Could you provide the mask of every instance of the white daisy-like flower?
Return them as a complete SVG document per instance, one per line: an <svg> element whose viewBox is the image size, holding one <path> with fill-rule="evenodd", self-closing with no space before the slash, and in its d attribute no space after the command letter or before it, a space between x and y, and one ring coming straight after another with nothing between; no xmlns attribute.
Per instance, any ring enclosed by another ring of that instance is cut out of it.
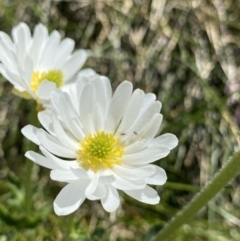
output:
<svg viewBox="0 0 240 241"><path fill-rule="evenodd" d="M147 184L163 185L167 179L165 171L160 167L151 163L168 155L171 149L177 145L178 139L172 134L165 134L155 138L159 130L162 119L160 112L161 104L152 93L145 94L140 88L134 91L131 82L123 81L118 87L112 97L112 90L109 80L103 76L96 76L92 78L83 77L76 83L76 87L72 89L71 94L57 90L51 92L52 111L43 111L38 114L38 118L44 129L39 129L30 125L23 128L22 133L29 139L38 145L43 155L30 151L26 152L26 157L44 167L52 169L50 176L53 180L69 183L60 191L54 202L54 209L57 215L67 215L77 210L86 198L92 200L100 200L105 210L109 212L115 211L120 204L119 195L117 190L121 190L130 196L142 202L150 204L158 204L160 199L158 193Z"/></svg>
<svg viewBox="0 0 240 241"><path fill-rule="evenodd" d="M22 97L34 99L41 104L43 104L48 101L51 90L55 88L61 88L70 82L86 61L88 55L86 50L81 49L72 53L74 48L75 43L72 39L68 38L61 40L61 36L59 32L55 30L49 35L46 27L39 23L35 28L32 36L29 28L25 23L21 23L12 29L12 39L4 32L0 31L0 72L14 87L14 93Z"/></svg>

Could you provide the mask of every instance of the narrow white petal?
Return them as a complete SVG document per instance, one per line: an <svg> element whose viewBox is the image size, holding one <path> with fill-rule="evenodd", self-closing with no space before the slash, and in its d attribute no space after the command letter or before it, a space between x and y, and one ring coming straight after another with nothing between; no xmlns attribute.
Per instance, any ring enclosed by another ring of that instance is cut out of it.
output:
<svg viewBox="0 0 240 241"><path fill-rule="evenodd" d="M153 204L158 204L160 200L160 197L159 197L157 192L152 188L146 185L146 187L144 189L140 190L124 190L124 192L133 198L138 200L139 201L150 204L155 205Z"/></svg>
<svg viewBox="0 0 240 241"><path fill-rule="evenodd" d="M85 68L87 69L80 70L77 75L77 79L82 77L83 76L90 78L93 77L96 77L94 76L98 74L91 68Z"/></svg>
<svg viewBox="0 0 240 241"><path fill-rule="evenodd" d="M141 130L142 129L146 127L146 126L151 120L154 115L154 114L159 113L161 106L160 102L157 101L153 103L146 108L145 111L141 112L132 126L129 131L127 135L125 135L123 139L124 139L125 142L131 142L131 143L139 139L139 137L138 135Z"/></svg>
<svg viewBox="0 0 240 241"><path fill-rule="evenodd" d="M155 170L154 166L148 165L146 166L136 167L125 165L115 165L113 169L116 173L124 179L133 180L140 180L144 179L144 178L152 175L155 171Z"/></svg>
<svg viewBox="0 0 240 241"><path fill-rule="evenodd" d="M98 181L99 177L98 172L91 181L87 188L86 187L85 193L86 197L90 199L91 199L91 196L95 191L98 185Z"/></svg>
<svg viewBox="0 0 240 241"><path fill-rule="evenodd" d="M115 179L114 175L107 175L105 176L100 176L99 179L99 183L103 185L110 184L115 181Z"/></svg>
<svg viewBox="0 0 240 241"><path fill-rule="evenodd" d="M155 113L150 122L146 127L144 130L144 128L142 129L143 135L140 137L143 139L147 140L151 140L155 137L159 130L163 117L160 113ZM139 133L140 134L141 136L141 133Z"/></svg>
<svg viewBox="0 0 240 241"><path fill-rule="evenodd" d="M130 180L132 181L123 178L116 174L114 176L116 180L112 183L112 187L113 186L118 189L121 190L126 190L139 189L143 189L147 183L142 180Z"/></svg>
<svg viewBox="0 0 240 241"><path fill-rule="evenodd" d="M82 125L80 121L80 117L77 112L75 108L73 106L70 97L70 95L66 93L61 93L60 98L60 106L59 113L58 113L61 117L63 121L63 123L73 136L75 136L78 141L79 139L79 141L83 139L85 135L82 129Z"/></svg>
<svg viewBox="0 0 240 241"><path fill-rule="evenodd" d="M167 156L168 155L170 151L169 150L166 146L160 146L156 148L155 146L153 146L148 147L144 150L136 153L134 154L124 155L122 158L122 162L131 165L142 165L150 163L160 159Z"/></svg>
<svg viewBox="0 0 240 241"><path fill-rule="evenodd" d="M29 159L38 164L44 167L51 169L55 169L66 170L66 168L68 164L66 162L56 158L57 159L50 159L37 153L32 151L27 151L29 152L26 152L25 156Z"/></svg>
<svg viewBox="0 0 240 241"><path fill-rule="evenodd" d="M106 194L101 200L102 205L104 209L108 212L113 212L119 207L120 201L118 191L114 187L110 185L106 185L105 187L106 189Z"/></svg>
<svg viewBox="0 0 240 241"><path fill-rule="evenodd" d="M162 185L166 182L167 178L167 176L165 170L158 166L154 165L151 165L155 167L155 173L150 176L145 178L146 183L154 185Z"/></svg>
<svg viewBox="0 0 240 241"><path fill-rule="evenodd" d="M96 125L94 122L94 113L96 105L96 92L94 86L91 84L86 84L84 88L83 89L80 101L79 113L80 113L81 120L83 127L85 133L87 134L95 131L95 127Z"/></svg>
<svg viewBox="0 0 240 241"><path fill-rule="evenodd" d="M95 190L92 194L86 195L86 197L90 200L98 200L102 198L106 195L106 190L104 185L102 185L98 184Z"/></svg>
<svg viewBox="0 0 240 241"><path fill-rule="evenodd" d="M79 51L75 51L71 57L70 57L62 68L63 71L65 76L64 75L65 79L66 82L71 79L84 64L86 62L88 55L86 51L84 50L77 50Z"/></svg>
<svg viewBox="0 0 240 241"><path fill-rule="evenodd" d="M89 178L87 173L84 169L79 166L79 163L76 162L75 165L77 166L71 166L70 168L73 174L80 179L87 179Z"/></svg>
<svg viewBox="0 0 240 241"><path fill-rule="evenodd" d="M50 172L50 178L53 180L63 182L69 182L79 179L79 178L74 175L71 171L67 170L65 171L55 169Z"/></svg>
<svg viewBox="0 0 240 241"><path fill-rule="evenodd" d="M55 67L54 65L53 58L57 53L59 49L58 48L61 38L60 34L58 31L54 30L50 35L48 41L46 42L41 54L39 61L39 67L41 67L43 69L50 69Z"/></svg>
<svg viewBox="0 0 240 241"><path fill-rule="evenodd" d="M123 81L117 88L114 94L108 110L108 113L106 118L105 127L104 129L107 131L115 131L120 121L124 114L124 110L125 111L132 93L132 87L133 89L132 83L131 83L127 81Z"/></svg>
<svg viewBox="0 0 240 241"><path fill-rule="evenodd" d="M53 108L58 112L56 113L60 114L61 106L60 107L60 102L62 91L61 91L57 89L53 90L50 94L51 102L53 106Z"/></svg>
<svg viewBox="0 0 240 241"><path fill-rule="evenodd" d="M78 180L70 183L63 188L60 192L56 198L54 202L54 210L56 214L60 216L65 215L67 215L77 210L83 202L85 200L85 196L84 191L87 185L87 182L82 180Z"/></svg>
<svg viewBox="0 0 240 241"><path fill-rule="evenodd" d="M53 127L55 132L58 139L65 147L70 149L71 150L75 150L79 148L79 144L78 144L77 140L70 136L64 129L57 116L53 110L52 115Z"/></svg>
<svg viewBox="0 0 240 241"><path fill-rule="evenodd" d="M70 170L71 166L76 165L76 161L69 161L63 160L57 157L52 154L46 149L42 146L40 144L39 148L44 155L50 160L51 160L51 162L57 163L59 167L58 168L58 169L65 170Z"/></svg>
<svg viewBox="0 0 240 241"><path fill-rule="evenodd" d="M54 58L53 63L54 66L59 66L59 68L61 68L63 64L67 61L67 57L71 54L74 48L75 42L71 39L69 38L65 38L60 44L58 48L58 52L57 52L56 56L51 56Z"/></svg>
<svg viewBox="0 0 240 241"><path fill-rule="evenodd" d="M0 59L3 64L12 71L16 73L17 72L16 65L17 65L16 62L15 58L13 53L9 47L4 44L0 38L0 53L1 51Z"/></svg>
<svg viewBox="0 0 240 241"><path fill-rule="evenodd" d="M31 44L30 40L30 36L31 36L29 27L24 23L22 22L15 27L13 28L12 33L13 38L15 43L16 43L16 50L18 63L21 64L25 59L25 57L28 51L29 43Z"/></svg>
<svg viewBox="0 0 240 241"><path fill-rule="evenodd" d="M95 76L92 81L93 85L94 84L96 90L96 100L98 107L98 111L99 111L98 115L99 119L104 120L105 120L110 102L111 98L112 92L109 80L107 78L103 78L103 76ZM102 127L103 129L103 126Z"/></svg>
<svg viewBox="0 0 240 241"><path fill-rule="evenodd" d="M40 111L42 112L38 112L38 119L41 124L52 136L56 136L55 132L53 128L53 126L51 114L49 111Z"/></svg>
<svg viewBox="0 0 240 241"><path fill-rule="evenodd" d="M40 57L44 46L46 41L47 41L48 37L48 31L46 27L42 24L39 24L35 27L33 35L33 40L31 48L29 52L29 56L30 56L33 61L34 59L35 66L33 67L38 68L38 64L39 60Z"/></svg>
<svg viewBox="0 0 240 241"><path fill-rule="evenodd" d="M163 145L167 147L171 150L177 146L178 144L178 140L176 136L172 134L168 133L167 133L165 134L164 134L152 140L149 144L151 146L158 146Z"/></svg>
<svg viewBox="0 0 240 241"><path fill-rule="evenodd" d="M145 139L141 139L131 144L126 146L124 150L124 155L133 154L143 150L146 148L149 142L149 141Z"/></svg>
<svg viewBox="0 0 240 241"><path fill-rule="evenodd" d="M38 145L40 145L40 142L36 134L38 129L38 128L35 127L31 125L29 125L25 126L25 127L21 129L22 134L27 138L33 142Z"/></svg>
<svg viewBox="0 0 240 241"><path fill-rule="evenodd" d="M56 155L59 156L67 158L76 158L76 152L68 148L64 147L62 143L60 142L54 137L45 132L44 130L40 129L37 132L37 136L41 143L47 150Z"/></svg>
<svg viewBox="0 0 240 241"><path fill-rule="evenodd" d="M142 106L144 96L144 92L141 90L138 89L133 92L133 93L130 100L125 112L121 121L121 123L118 129L117 133L121 135L121 134L125 134L132 125L136 119Z"/></svg>

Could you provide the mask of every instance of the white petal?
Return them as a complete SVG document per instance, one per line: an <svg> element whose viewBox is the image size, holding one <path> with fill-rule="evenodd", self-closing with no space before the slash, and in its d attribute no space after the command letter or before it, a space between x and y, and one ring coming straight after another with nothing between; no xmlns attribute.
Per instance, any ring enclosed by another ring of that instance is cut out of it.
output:
<svg viewBox="0 0 240 241"><path fill-rule="evenodd" d="M6 46L5 45L1 40L0 38L0 51L1 53L0 58L1 62L5 65L5 67L10 69L12 71L16 73L17 72L16 65L17 65L16 62L15 57L12 51Z"/></svg>
<svg viewBox="0 0 240 241"><path fill-rule="evenodd" d="M70 168L73 174L80 179L87 179L89 178L87 173L84 169L79 166L79 163L76 162L75 165L77 166L71 166Z"/></svg>
<svg viewBox="0 0 240 241"><path fill-rule="evenodd" d="M146 126L151 120L154 115L154 114L159 113L161 106L160 102L156 101L157 102L152 103L149 107L144 110L146 111L141 112L134 123L130 129L128 134L123 137L125 138L123 138L125 142L131 142L131 143L137 140L138 138L138 134L141 130L141 129L146 127Z"/></svg>
<svg viewBox="0 0 240 241"><path fill-rule="evenodd" d="M55 66L59 66L59 68L61 68L63 64L67 61L67 57L72 53L75 44L73 40L69 38L65 38L60 44L58 48L58 52L57 53L55 57L54 55L53 65Z"/></svg>
<svg viewBox="0 0 240 241"><path fill-rule="evenodd" d="M91 194L85 196L90 200L98 200L102 198L106 195L106 190L105 186L98 184L95 190L92 194Z"/></svg>
<svg viewBox="0 0 240 241"><path fill-rule="evenodd" d="M149 147L148 147L144 150L136 153L134 154L125 155L123 156L121 161L124 163L131 165L142 165L150 163L160 159L167 156L168 155L170 151L169 150L166 146L160 146L156 148L155 146L151 146Z"/></svg>
<svg viewBox="0 0 240 241"><path fill-rule="evenodd" d="M66 93L62 93L60 96L60 105L59 114L61 117L66 128L67 129L69 130L72 135L76 137L77 140L81 141L84 137L85 135L82 129L82 125L80 121L80 118L76 110L72 105L70 98L70 95Z"/></svg>
<svg viewBox="0 0 240 241"><path fill-rule="evenodd" d="M143 134L141 138L148 140L152 140L155 137L159 130L163 117L160 113L156 113L152 118L150 122L147 126L145 130L144 129L142 130L146 133Z"/></svg>
<svg viewBox="0 0 240 241"><path fill-rule="evenodd" d="M51 91L57 88L55 83L47 80L44 80L39 86L36 93L39 98L41 99L48 100L50 99L50 95Z"/></svg>
<svg viewBox="0 0 240 241"><path fill-rule="evenodd" d="M60 142L67 148L71 150L77 150L79 148L79 144L78 144L77 140L70 136L64 129L58 118L58 117L53 110L52 115L53 127L57 137Z"/></svg>
<svg viewBox="0 0 240 241"><path fill-rule="evenodd" d="M44 167L51 169L55 169L66 170L68 163L65 162L67 161L63 161L59 159L57 159L57 158L53 160L45 157L37 153L32 151L27 151L29 152L26 152L25 156L29 159L38 164Z"/></svg>
<svg viewBox="0 0 240 241"><path fill-rule="evenodd" d="M84 131L87 134L95 131L95 127L96 125L94 122L94 113L96 105L96 92L94 86L91 84L86 84L84 88L83 89L82 94L80 100L80 107L79 111Z"/></svg>
<svg viewBox="0 0 240 241"><path fill-rule="evenodd" d="M53 60L57 53L59 49L58 48L61 38L60 34L58 31L54 30L50 35L48 41L46 42L41 54L39 61L39 68L43 69L50 69L55 67L54 64Z"/></svg>
<svg viewBox="0 0 240 241"><path fill-rule="evenodd" d="M107 212L112 212L116 210L119 206L120 202L119 197L117 190L113 186L109 185L107 185L105 186L106 190L106 193L105 197L101 199L101 201L102 205Z"/></svg>
<svg viewBox="0 0 240 241"><path fill-rule="evenodd" d="M56 214L60 216L63 215L67 215L77 210L83 202L85 199L84 191L86 187L87 183L87 182L82 180L78 180L70 183L63 188L60 192L56 198L54 202L54 210Z"/></svg>
<svg viewBox="0 0 240 241"><path fill-rule="evenodd" d="M133 89L132 83L131 83L127 81L123 81L117 88L114 94L108 110L108 113L106 118L105 127L104 129L107 131L115 131L115 130L119 124L120 121L129 102L132 92L132 87Z"/></svg>
<svg viewBox="0 0 240 241"><path fill-rule="evenodd" d="M39 24L35 27L33 35L33 40L31 48L29 52L29 54L32 60L34 60L35 66L33 67L38 68L38 64L40 56L41 56L42 50L48 38L48 31L46 27L42 24Z"/></svg>
<svg viewBox="0 0 240 241"><path fill-rule="evenodd" d="M159 197L157 192L152 188L148 186L147 185L144 189L140 190L124 190L124 192L133 198L138 200L139 201L150 204L158 204L160 200L160 197Z"/></svg>
<svg viewBox="0 0 240 241"><path fill-rule="evenodd" d="M157 185L162 185L166 182L167 178L166 173L161 167L155 165L151 165L154 166L156 170L155 169L155 173L148 177L144 179L148 184Z"/></svg>
<svg viewBox="0 0 240 241"><path fill-rule="evenodd" d="M76 158L76 152L65 147L55 138L44 131L45 130L39 129L37 132L37 136L43 146L49 151L54 154L58 156L69 158Z"/></svg>
<svg viewBox="0 0 240 241"><path fill-rule="evenodd" d="M152 175L155 171L155 170L154 166L149 165L145 166L138 167L134 167L126 165L115 165L113 169L118 175L125 179L132 180L140 180L144 179L144 178Z"/></svg>
<svg viewBox="0 0 240 241"><path fill-rule="evenodd" d="M141 139L131 144L126 146L124 150L124 155L133 154L140 151L144 150L147 146L149 142L149 141L145 139Z"/></svg>
<svg viewBox="0 0 240 241"><path fill-rule="evenodd" d="M98 182L99 176L97 172L96 174L92 180L91 181L87 188L86 187L85 193L86 197L90 199L91 199L91 196L95 191L98 185Z"/></svg>
<svg viewBox="0 0 240 241"><path fill-rule="evenodd" d="M56 136L56 135L53 128L52 121L51 113L48 111L40 111L42 112L38 112L38 119L41 124L52 136Z"/></svg>
<svg viewBox="0 0 240 241"><path fill-rule="evenodd" d="M171 150L177 146L178 144L178 140L176 136L172 134L168 133L167 133L165 134L164 134L152 140L149 144L149 146L158 146L163 145L167 147Z"/></svg>
<svg viewBox="0 0 240 241"><path fill-rule="evenodd" d="M24 129L23 127L21 131L24 136L33 142L38 145L40 145L40 142L36 135L38 128L35 127L31 125L28 125L24 127Z"/></svg>
<svg viewBox="0 0 240 241"><path fill-rule="evenodd" d="M87 69L80 70L77 76L77 79L83 77L81 76L89 77L87 78L95 77L97 74L94 70L90 68L85 68Z"/></svg>
<svg viewBox="0 0 240 241"><path fill-rule="evenodd" d="M117 132L121 134L125 134L134 122L136 119L142 106L144 96L144 92L141 90L138 89L134 91L128 105L124 114L121 122Z"/></svg>
<svg viewBox="0 0 240 241"><path fill-rule="evenodd" d="M62 91L61 91L57 89L53 90L50 94L51 102L54 108L57 112L59 115L61 108L60 104L61 94L62 96Z"/></svg>
<svg viewBox="0 0 240 241"><path fill-rule="evenodd" d="M74 161L66 161L59 158L53 155L47 150L42 146L40 144L39 148L44 155L52 162L57 163L58 167L58 169L65 170L70 170L71 166L75 165L76 163L75 159Z"/></svg>
<svg viewBox="0 0 240 241"><path fill-rule="evenodd" d="M107 175L105 176L100 176L99 179L99 183L103 185L110 184L115 181L115 177L112 175Z"/></svg>
<svg viewBox="0 0 240 241"><path fill-rule="evenodd" d="M96 109L100 112L98 113L99 119L100 119L104 121L106 117L107 113L111 98L112 92L109 80L108 79L103 77L104 76L95 76L92 81L93 85L94 84L96 91L96 100L98 107L98 109ZM101 124L103 125L103 123ZM103 126L101 127L103 128Z"/></svg>
<svg viewBox="0 0 240 241"><path fill-rule="evenodd" d="M65 171L55 169L50 172L50 178L53 180L63 182L69 182L79 179L79 178L74 175L71 171L67 170Z"/></svg>
<svg viewBox="0 0 240 241"><path fill-rule="evenodd" d="M30 41L30 36L31 36L29 27L24 23L23 22L13 28L12 33L13 38L15 43L16 43L16 50L18 63L21 64L25 59L26 54L27 54Z"/></svg>
<svg viewBox="0 0 240 241"><path fill-rule="evenodd" d="M147 183L142 180L132 180L130 181L123 178L116 174L114 175L116 180L112 183L112 187L113 186L118 189L121 190L125 190L140 189L144 188L146 184Z"/></svg>
<svg viewBox="0 0 240 241"><path fill-rule="evenodd" d="M62 68L63 71L65 76L64 75L65 79L66 82L72 78L83 65L86 61L88 56L87 52L84 50L77 50L79 51L75 51L72 56L68 59L66 63Z"/></svg>

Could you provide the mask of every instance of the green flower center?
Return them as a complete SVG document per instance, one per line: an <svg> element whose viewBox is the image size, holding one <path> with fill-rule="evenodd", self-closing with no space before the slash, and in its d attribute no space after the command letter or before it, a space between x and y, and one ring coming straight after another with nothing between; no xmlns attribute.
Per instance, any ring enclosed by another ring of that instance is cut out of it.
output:
<svg viewBox="0 0 240 241"><path fill-rule="evenodd" d="M120 160L123 154L124 147L119 145L119 138L114 137L113 133L106 133L103 131L94 134L90 134L84 138L84 140L80 142L81 149L80 147L77 151L78 156L79 155L77 159L81 164L84 168L89 168L96 172L101 169L111 168L115 165L121 165Z"/></svg>
<svg viewBox="0 0 240 241"><path fill-rule="evenodd" d="M48 71L35 71L33 72L30 85L32 90L35 92L36 92L40 84L45 80L51 81L51 82L55 83L58 88L62 86L64 81L63 72L60 70L50 70Z"/></svg>

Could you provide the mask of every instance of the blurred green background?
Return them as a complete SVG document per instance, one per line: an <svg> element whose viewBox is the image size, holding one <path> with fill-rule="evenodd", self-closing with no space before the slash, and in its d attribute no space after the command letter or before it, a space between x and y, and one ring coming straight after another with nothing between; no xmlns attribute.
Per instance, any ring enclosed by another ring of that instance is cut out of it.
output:
<svg viewBox="0 0 240 241"><path fill-rule="evenodd" d="M0 241L22 241L26 240L47 241L96 241L148 241L180 210L190 201L197 191L207 183L221 166L239 146L240 104L240 47L240 0L208 0L180 1L176 0L74 1L62 1L40 0L34 1L0 0L0 30L10 34L12 27L24 20L33 31L35 25L40 22L46 24L49 30L58 29L63 36L76 40L76 48L92 49L93 53L84 67L92 67L100 74L108 76L112 83L113 89L122 81L126 79L132 82L135 88L140 88L147 92L154 92L163 105L162 111L164 118L161 133L174 133L179 139L179 144L169 156L155 163L167 170L168 182L162 187L156 187L161 197L160 204L152 206L141 203L121 193L122 203L118 211L111 214L104 211L99 202L86 201L77 212L65 217L56 217L51 204L63 185L49 179L49 171L34 164L31 183L26 183L26 163L30 161L23 156L28 149L37 150L35 146L23 137L19 130L34 119L31 109L35 108L34 102L21 99L11 93L12 86L0 75ZM169 240L175 241L240 241L240 178L236 177L192 219L187 221ZM30 185L31 201L27 206L25 200L25 185Z"/></svg>

